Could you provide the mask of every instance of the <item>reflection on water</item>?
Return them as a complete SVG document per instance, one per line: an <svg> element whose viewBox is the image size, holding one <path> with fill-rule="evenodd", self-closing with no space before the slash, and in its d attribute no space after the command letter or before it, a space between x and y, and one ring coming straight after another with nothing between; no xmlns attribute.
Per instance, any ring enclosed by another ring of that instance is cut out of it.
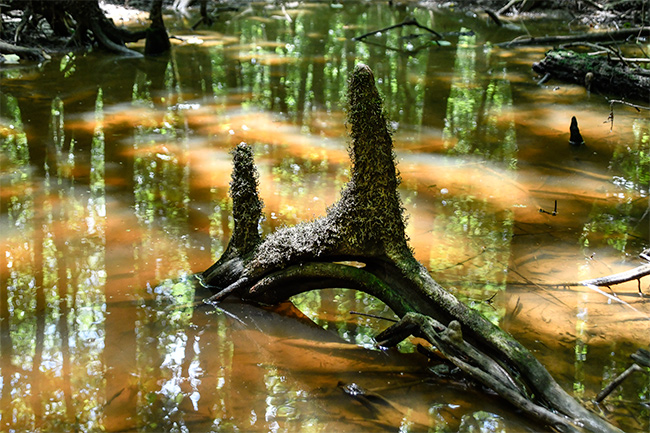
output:
<svg viewBox="0 0 650 433"><path fill-rule="evenodd" d="M610 108L575 86L536 87L528 69L537 52L508 52L488 45L512 37L481 19L416 8L350 3L343 10L327 4L303 4L297 9L252 6L191 35L179 19L168 23L181 37L169 57L145 61L93 55L68 55L32 70L2 71L0 106L0 430L7 431L383 431L536 430L506 406L453 376L436 375L408 341L397 351L375 351L373 337L396 317L381 301L360 293L338 288L301 294L290 303L265 310L228 301L215 310L195 302L207 294L196 290L191 277L220 257L233 226L228 191L231 147L244 140L252 145L256 155L265 210L262 232L322 215L349 177L344 108L347 74L357 60L373 67L393 127L402 178L402 197L410 217L408 231L416 255L445 287L520 338L577 398L588 400L631 363L627 356L649 342L647 298L639 298L635 282L615 287L618 299L591 291L534 285L602 276L637 266L636 254L648 244L648 202L650 122L645 114L618 109L613 131L604 123ZM646 431L650 424L648 375L630 379L599 408L627 431ZM417 29L402 28L369 37L367 43L352 42L351 37L412 17L448 34L448 44L434 45ZM568 147L568 119L577 112L587 149ZM361 401L345 390L357 387L371 397ZM557 200L558 214L539 213L540 207L550 211Z"/></svg>

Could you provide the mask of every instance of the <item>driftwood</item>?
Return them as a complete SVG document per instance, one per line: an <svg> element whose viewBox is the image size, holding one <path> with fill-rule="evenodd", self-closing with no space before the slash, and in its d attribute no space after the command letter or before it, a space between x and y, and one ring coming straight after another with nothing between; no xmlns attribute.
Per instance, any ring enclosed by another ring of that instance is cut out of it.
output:
<svg viewBox="0 0 650 433"><path fill-rule="evenodd" d="M549 74L559 80L587 86L593 91L609 94L614 94L630 98L647 100L650 96L650 76L639 74L639 68L632 67L618 61L612 61L607 57L582 54L567 50L560 49L547 51L545 59L532 65L533 70L542 75Z"/></svg>
<svg viewBox="0 0 650 433"><path fill-rule="evenodd" d="M375 296L387 304L402 319L376 337L385 345L392 345L414 333L426 339L473 379L492 389L517 408L547 426L562 431L617 432L621 431L585 408L563 390L534 356L510 335L458 300L432 279L427 269L414 258L406 237L404 213L397 189L399 178L395 166L392 142L372 72L366 65L358 65L350 77L348 120L351 138L352 177L342 192L340 200L329 208L325 216L295 226L282 228L262 239L258 230L262 207L257 191L257 176L250 148L243 143L235 147L231 191L235 224L233 234L223 256L199 277L203 285L215 293L208 301L216 302L230 295L248 301L266 304L275 304L301 292L317 289L340 287L360 290Z"/></svg>

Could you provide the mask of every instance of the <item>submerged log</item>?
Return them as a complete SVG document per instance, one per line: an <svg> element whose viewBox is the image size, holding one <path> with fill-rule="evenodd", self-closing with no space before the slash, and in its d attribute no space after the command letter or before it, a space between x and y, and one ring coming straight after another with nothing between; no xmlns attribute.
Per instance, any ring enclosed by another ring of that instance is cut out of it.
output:
<svg viewBox="0 0 650 433"><path fill-rule="evenodd" d="M542 75L549 74L558 80L588 86L590 90L606 94L613 94L628 98L647 100L650 96L650 77L645 70L628 65L618 59L614 60L603 56L594 56L563 49L549 50L542 61L534 63L532 67L534 71Z"/></svg>
<svg viewBox="0 0 650 433"><path fill-rule="evenodd" d="M357 65L350 79L348 121L351 138L352 177L342 192L340 200L329 208L324 217L290 227L281 228L263 239L257 234L262 205L257 193L257 179L251 151L244 143L234 149L235 164L231 186L235 224L234 232L224 255L212 266L199 276L199 281L215 293L208 301L215 302L229 296L237 296L244 300L266 304L275 304L304 291L336 287L357 289L375 296L387 304L402 320L377 337L390 346L413 333L425 338L468 375L496 392L520 410L550 427L563 431L618 432L617 428L586 409L564 391L531 353L510 335L458 300L432 279L427 269L414 258L406 237L404 212L397 189L399 182L391 138L372 71L366 65ZM348 266L348 262L358 262L360 266Z"/></svg>

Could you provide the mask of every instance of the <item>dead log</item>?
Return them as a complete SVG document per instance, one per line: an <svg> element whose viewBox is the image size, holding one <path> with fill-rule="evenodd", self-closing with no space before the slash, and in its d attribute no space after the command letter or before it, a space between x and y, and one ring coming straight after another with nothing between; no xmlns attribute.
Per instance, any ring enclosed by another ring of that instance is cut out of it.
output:
<svg viewBox="0 0 650 433"><path fill-rule="evenodd" d="M420 334L438 348L445 356L478 382L492 389L520 410L546 425L561 431L620 432L617 428L585 408L563 390L533 355L510 335L458 300L432 279L427 269L414 258L406 237L404 212L397 189L400 180L395 166L392 140L372 72L366 65L358 65L350 77L348 118L351 140L352 177L342 192L340 200L329 208L324 217L290 227L281 228L262 240L257 232L262 207L257 192L257 178L250 149L242 143L234 151L235 164L231 186L235 224L234 232L224 255L198 278L202 284L213 291L212 302L231 296L264 304L275 304L301 292L317 289L340 287L360 290L378 297L403 319L378 338L388 335L385 344L393 344L411 333ZM348 262L358 262L360 266L348 266Z"/></svg>
<svg viewBox="0 0 650 433"><path fill-rule="evenodd" d="M626 65L622 62L611 60L607 57L584 54L568 50L559 49L547 51L545 59L532 65L533 70L541 75L549 74L558 80L583 85L589 85L590 90L606 94L613 94L628 98L647 100L650 96L650 76L642 75L643 71L638 68Z"/></svg>
<svg viewBox="0 0 650 433"><path fill-rule="evenodd" d="M516 46L540 45L555 46L576 42L602 42L623 41L634 38L647 37L650 33L650 27L640 27L608 31L591 32L569 35L530 37L523 38L519 37L507 42L496 44L499 46L510 48Z"/></svg>

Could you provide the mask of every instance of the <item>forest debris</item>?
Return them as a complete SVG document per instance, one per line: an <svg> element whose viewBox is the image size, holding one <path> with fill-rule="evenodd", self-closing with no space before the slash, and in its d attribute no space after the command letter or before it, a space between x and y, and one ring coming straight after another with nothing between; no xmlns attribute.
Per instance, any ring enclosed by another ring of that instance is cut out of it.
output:
<svg viewBox="0 0 650 433"><path fill-rule="evenodd" d="M532 45L546 45L551 46L575 42L601 42L624 41L630 38L636 38L650 35L650 26L645 26L611 31L582 33L573 35L545 36L539 37L518 37L510 41L497 44L497 46L508 47Z"/></svg>
<svg viewBox="0 0 650 433"><path fill-rule="evenodd" d="M637 68L625 65L619 62L612 62L608 58L577 53L569 50L558 49L548 51L542 61L534 63L532 67L534 71L540 74L551 74L554 78L567 82L578 84L584 86L586 77L588 73L592 74L588 80L591 90L605 93L614 94L633 99L650 99L650 77L637 74Z"/></svg>
<svg viewBox="0 0 650 433"><path fill-rule="evenodd" d="M633 373L642 369L636 363L631 366L613 380L599 393L595 399L598 404L602 401L617 387L628 377Z"/></svg>
<svg viewBox="0 0 650 433"><path fill-rule="evenodd" d="M611 381L597 396L595 400L598 404L602 401L617 387L628 377L633 373L639 371L644 371L641 366L650 368L650 351L642 348L639 348L636 353L632 354L631 357L635 362L622 373Z"/></svg>
<svg viewBox="0 0 650 433"><path fill-rule="evenodd" d="M580 281L578 285L607 287L623 283L634 280L638 280L638 290L640 295L643 296L643 293L641 289L641 278L650 274L650 264L645 264L629 270L603 277L587 280Z"/></svg>

